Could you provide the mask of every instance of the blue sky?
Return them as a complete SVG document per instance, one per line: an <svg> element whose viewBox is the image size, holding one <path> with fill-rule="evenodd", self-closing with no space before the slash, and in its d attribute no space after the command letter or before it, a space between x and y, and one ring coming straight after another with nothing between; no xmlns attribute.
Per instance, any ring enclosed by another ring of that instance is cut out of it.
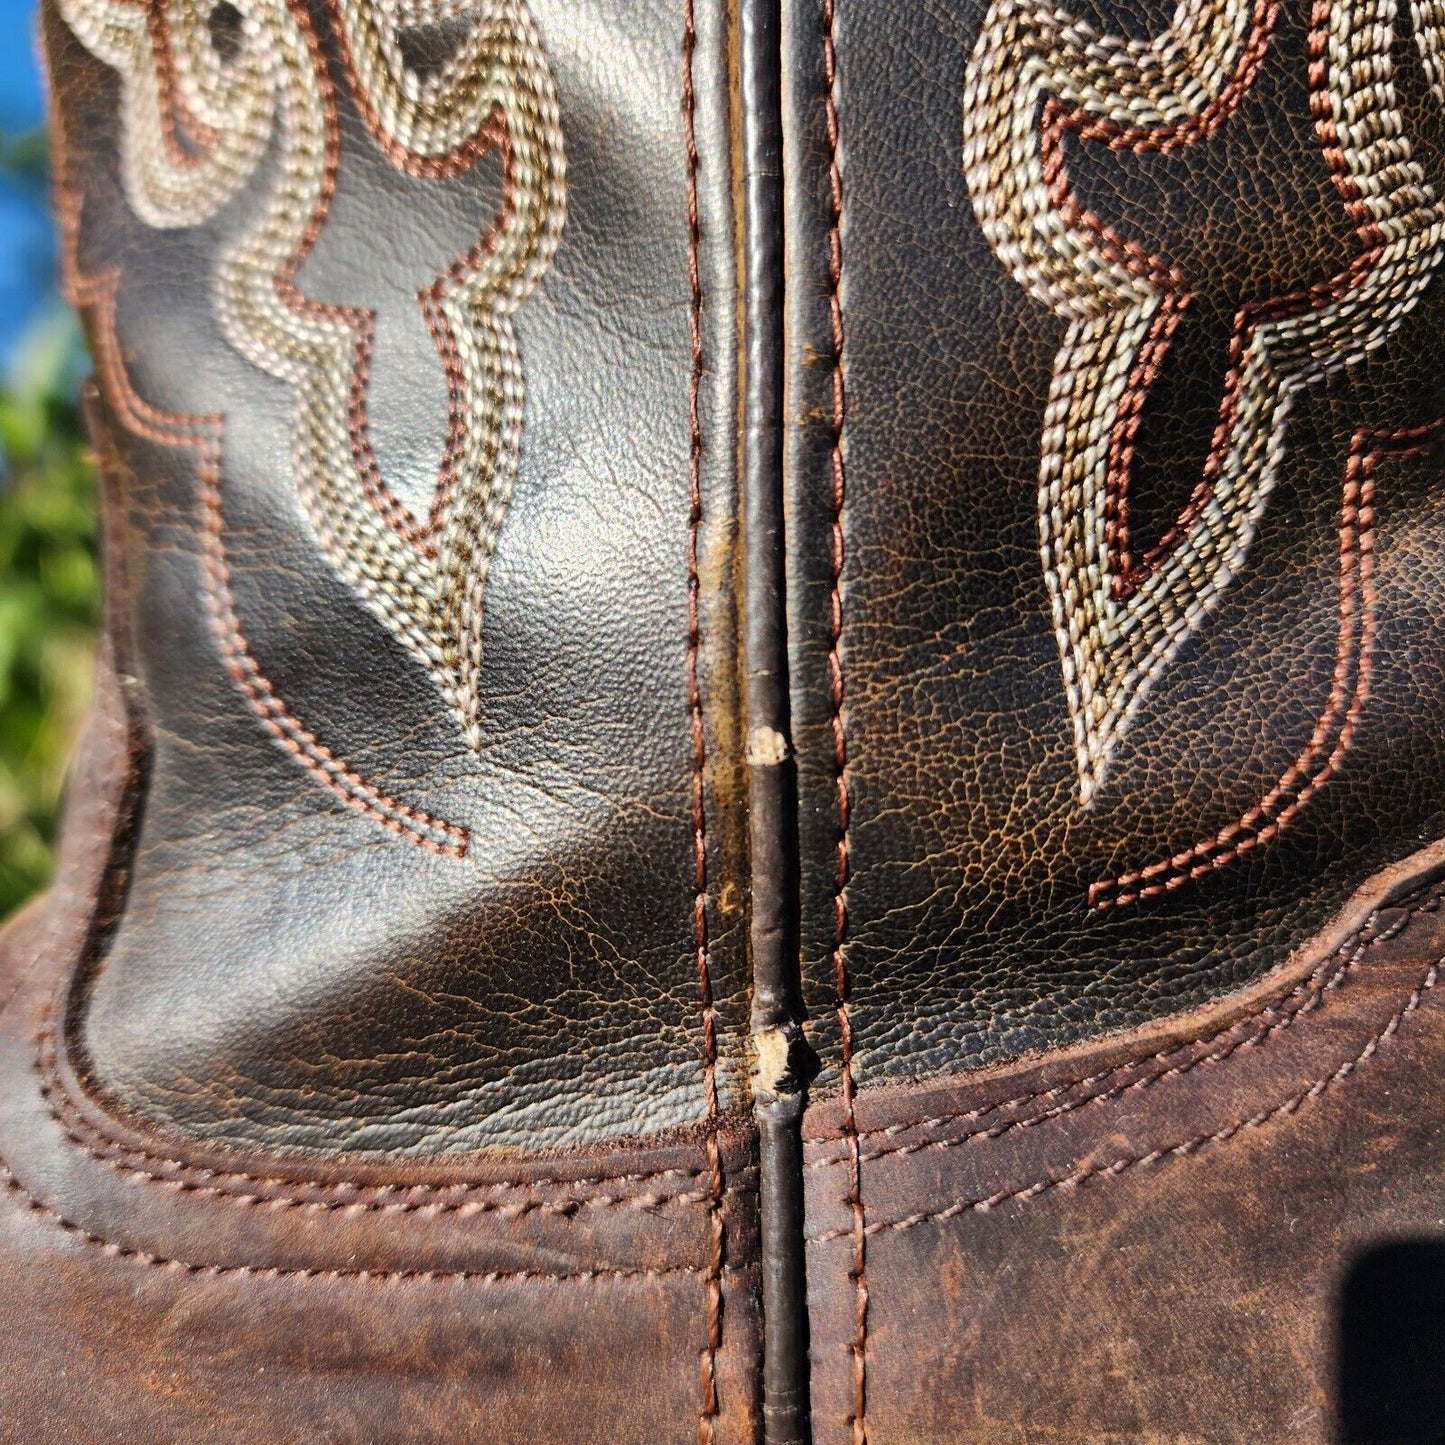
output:
<svg viewBox="0 0 1445 1445"><path fill-rule="evenodd" d="M11 132L30 128L39 123L42 106L40 88L36 72L33 36L34 8L33 0L0 0L0 129Z"/></svg>
<svg viewBox="0 0 1445 1445"><path fill-rule="evenodd" d="M50 228L43 197L0 177L0 357L8 356L19 333L51 296L53 288L53 260ZM27 133L42 123L43 108L33 40L34 0L0 0L0 138L8 139Z"/></svg>

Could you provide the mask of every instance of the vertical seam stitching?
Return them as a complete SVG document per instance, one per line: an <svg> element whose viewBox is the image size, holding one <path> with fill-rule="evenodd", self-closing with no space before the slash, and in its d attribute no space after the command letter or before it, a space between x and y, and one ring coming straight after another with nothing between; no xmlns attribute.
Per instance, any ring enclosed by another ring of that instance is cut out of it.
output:
<svg viewBox="0 0 1445 1445"><path fill-rule="evenodd" d="M855 1286L852 1408L848 1418L854 1445L867 1445L866 1386L869 1299L866 1274L867 1232L860 1150L854 1099L853 1048L849 979L844 949L848 933L848 900L851 806L847 774L848 756L844 717L845 681L842 654L843 625L842 578L845 556L844 514L846 497L844 438L847 415L842 278L843 189L839 151L840 126L836 92L835 0L823 0L823 43L831 209L828 239L829 306L834 357L831 466L832 496L829 666L839 828L834 903L835 926L833 958L842 1059L844 1133L848 1143L850 1188L847 1201L853 1212L853 1265L850 1274Z"/></svg>
<svg viewBox="0 0 1445 1445"><path fill-rule="evenodd" d="M710 1258L706 1276L706 1341L700 1361L699 1445L714 1445L719 1405L715 1364L723 1339L722 1275L725 1255L724 1184L719 1142L716 1024L710 972L705 798L706 736L699 682L700 623L698 546L702 512L700 393L704 369L702 326L703 294L699 261L701 238L698 198L699 159L696 142L693 62L697 38L693 0L684 0L683 55L683 102L686 155L690 301L689 322L691 361L688 389L688 411L690 436L689 479L687 687L693 749L691 790L694 875L693 921L703 1025L703 1077L706 1108L709 1191Z"/></svg>

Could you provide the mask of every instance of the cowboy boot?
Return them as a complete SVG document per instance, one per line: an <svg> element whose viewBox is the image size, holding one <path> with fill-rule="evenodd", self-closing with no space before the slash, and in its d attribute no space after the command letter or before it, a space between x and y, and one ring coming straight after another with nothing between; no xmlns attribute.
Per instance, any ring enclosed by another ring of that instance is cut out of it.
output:
<svg viewBox="0 0 1445 1445"><path fill-rule="evenodd" d="M1186 0L1177 11L764 0L590 1L48 0L42 13L65 273L96 362L87 405L104 488L109 611L93 720L76 767L57 885L6 933L0 999L0 1293L10 1341L0 1417L13 1440L934 1441L1368 1439L1373 1411L1428 1410L1429 1370L1379 1373L1391 1323L1439 1274L1439 1194L1442 787L1439 300L1431 279L1445 252L1445 22L1428 7Z"/></svg>

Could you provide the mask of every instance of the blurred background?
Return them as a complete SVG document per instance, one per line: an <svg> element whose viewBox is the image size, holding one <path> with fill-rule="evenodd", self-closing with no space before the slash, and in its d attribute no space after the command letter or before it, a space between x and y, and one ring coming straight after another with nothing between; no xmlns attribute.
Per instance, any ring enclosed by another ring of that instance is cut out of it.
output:
<svg viewBox="0 0 1445 1445"><path fill-rule="evenodd" d="M99 613L93 481L76 405L78 383L86 368L76 324L57 295L54 244L50 219L44 109L34 42L34 0L0 0L0 917L12 910L49 879L51 850L68 759L88 704L94 635Z"/></svg>

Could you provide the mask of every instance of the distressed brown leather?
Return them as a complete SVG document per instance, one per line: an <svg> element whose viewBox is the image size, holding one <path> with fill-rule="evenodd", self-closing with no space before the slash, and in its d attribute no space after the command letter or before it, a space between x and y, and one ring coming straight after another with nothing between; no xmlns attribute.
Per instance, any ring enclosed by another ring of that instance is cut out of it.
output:
<svg viewBox="0 0 1445 1445"><path fill-rule="evenodd" d="M1410 1270L1440 1232L1441 1106L1437 1081L1445 1032L1438 996L1442 934L1439 884L1380 911L1317 966L1296 968L1172 1027L922 1092L865 1092L857 1112L868 1219L866 1420L871 1440L1420 1440L1419 1395L1432 1397L1421 1359L1403 1362L1404 1388L1381 1392L1398 1416L1367 1408L1341 1437L1342 1374L1382 1321L1409 1309L1410 1290L1378 1288L1352 1316L1344 1309L1352 1278L1379 1252L1396 1245ZM820 1116L810 1162L814 1440L850 1440L856 1407L856 1306L847 1142ZM1419 1276L1425 1320L1438 1304L1439 1270ZM1387 1336L1408 1357L1410 1331Z"/></svg>
<svg viewBox="0 0 1445 1445"><path fill-rule="evenodd" d="M53 0L42 11L67 280L96 358L88 405L105 490L109 618L95 721L77 764L57 886L5 934L0 1019L0 1295L7 1324L3 1438L869 1442L1364 1441L1432 1425L1427 1349L1440 1250L1445 714L1440 263L1445 262L1445 26L1430 7L1226 0L1049 7L867 0L236 4Z"/></svg>
<svg viewBox="0 0 1445 1445"><path fill-rule="evenodd" d="M1416 168L1429 207L1445 181L1444 117L1406 11L1388 8L1376 33L1338 4L1209 8L1200 34L1240 37L1185 119L1136 98L1133 128L1107 110L1117 38L1142 42L1188 25L1197 8L1126 3L1076 6L1078 55L1047 6L824 2L790 8L784 109L790 274L789 596L793 733L800 772L802 973L823 1067L806 1127L813 1435L820 1442L1425 1439L1400 1414L1345 1417L1351 1271L1388 1242L1439 1238L1437 915L1365 918L1401 881L1378 876L1440 835L1440 379L1441 293L1437 278L1365 354L1330 368L1294 393L1272 487L1243 560L1139 703L1087 808L1083 803L1054 606L1066 595L1040 551L1090 534L1088 517L1051 524L1090 463L1049 442L1049 407L1075 320L1118 306L1081 279L1110 265L1188 303L1147 337L1127 378L1137 409L1102 434L1098 468L1125 479L1132 542L1101 530L1094 557L1121 610L1142 587L1118 552L1168 568L1197 489L1225 486L1209 458L1253 331L1270 316L1320 317L1382 256L1348 122ZM1020 229L990 238L983 224L992 189L1003 224L1034 145L1046 196ZM1043 81L1013 133L987 103L1051 64L1080 89ZM1108 352L1095 350L1053 416L1061 428L1107 387ZM1028 286L1022 270L1053 214L1075 229ZM1388 90L1340 101L1347 53ZM1360 887L1359 939L1340 963L1340 912ZM1370 608L1364 687L1349 647Z"/></svg>
<svg viewBox="0 0 1445 1445"><path fill-rule="evenodd" d="M91 425L107 493L112 669L75 779L62 878L46 903L8 934L3 1151L6 1354L0 1432L6 1439L751 1440L757 1415L757 1164L745 1106L741 753L736 692L732 320L733 262L726 44L720 9L490 5L488 24L516 27L497 72L523 95L444 161L390 147L329 8L195 9L221 67L246 64L247 46L292 38L268 141L236 199L157 225L139 166L193 168L227 143L224 118L187 108L179 11L120 9L140 23L135 73L83 5L41 15L53 100L57 205L69 284L96 356ZM295 222L275 190L288 165L317 183L310 226L263 291L310 324L352 329L345 455L415 517L499 453L457 451L501 403L468 414L462 350L500 344L442 306L506 241L537 177L531 106L548 84L558 94L567 165L564 241L513 314L526 391L516 479L485 588L485 651L475 741L425 668L325 555L299 487L308 404L218 299L224 256L268 213ZM445 15L402 30L403 68L443 65L465 37ZM146 55L158 58L166 143L154 156L125 90L144 90ZM305 150L306 106L316 112L324 158ZM587 1411L551 1383L586 1381Z"/></svg>
<svg viewBox="0 0 1445 1445"><path fill-rule="evenodd" d="M61 874L44 910L31 909L8 929L4 961L3 1224L6 1371L0 1379L0 1432L6 1440L494 1440L579 1439L575 1398L540 1385L556 1370L588 1381L588 1432L631 1441L694 1437L703 1403L698 1352L707 1348L715 1241L703 1158L695 1145L600 1151L570 1159L431 1169L200 1153L128 1128L85 1096L65 1060L54 1007L65 961L82 948L112 839L129 741L113 677L103 673L101 705L75 779ZM708 1416L718 1439L752 1439L756 1170L748 1141L729 1135L721 1143L730 1188L723 1221L730 1247L717 1304L728 1324L715 1356L716 1410Z"/></svg>

